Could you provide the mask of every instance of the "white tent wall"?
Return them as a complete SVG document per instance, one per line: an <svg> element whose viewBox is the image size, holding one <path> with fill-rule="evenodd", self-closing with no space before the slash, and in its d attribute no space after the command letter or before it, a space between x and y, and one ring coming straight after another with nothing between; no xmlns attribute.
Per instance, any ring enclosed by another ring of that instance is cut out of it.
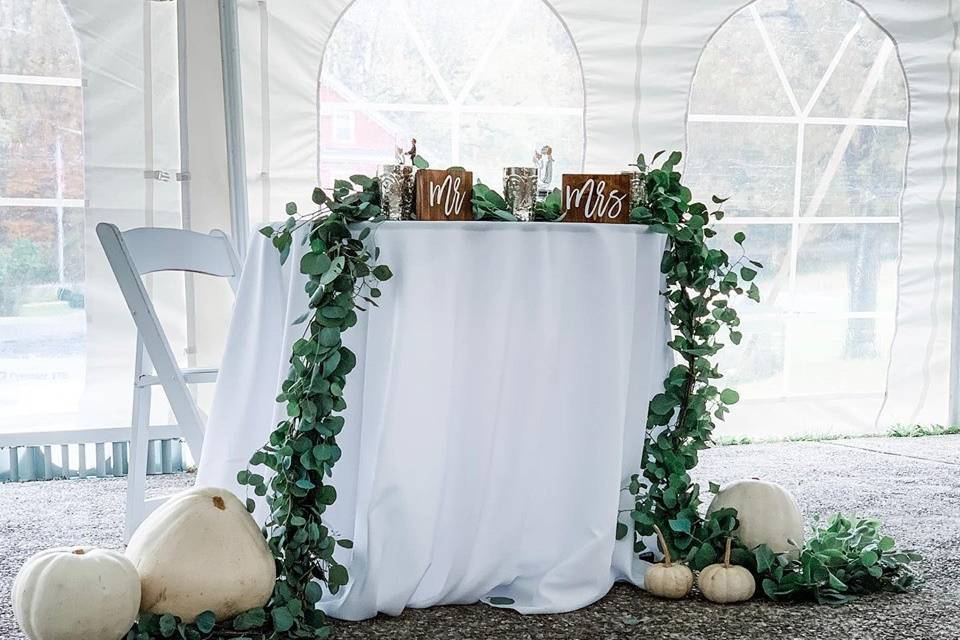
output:
<svg viewBox="0 0 960 640"><path fill-rule="evenodd" d="M129 425L135 330L95 234L96 223L106 221L127 228L137 226L180 226L178 185L175 181L165 182L146 176L152 171L175 171L179 164L176 136L177 110L176 71L175 6L112 0L65 0L64 5L78 37L84 84L85 184L86 197L85 236L87 332L87 369L79 425L94 428ZM161 314L170 318L183 316L182 283L156 277L150 284ZM184 344L182 325L172 324L167 328L174 344Z"/></svg>
<svg viewBox="0 0 960 640"><path fill-rule="evenodd" d="M946 0L864 0L860 6L892 38L906 74L910 102L909 125L910 135L902 213L898 303L885 394L838 394L743 401L732 415L727 431L779 436L798 432L865 432L885 429L895 423L942 423L948 420L956 159L957 88L954 55L956 35L952 4ZM637 3L560 0L546 3L565 24L581 61L585 94L585 167L592 171L620 170L637 152L686 148L686 123L691 86L700 55L715 32L737 11L750 4L742 1L646 0ZM328 40L353 3L347 0L308 3L273 0L239 0L239 20L251 223L279 219L288 200L307 207L318 173L318 78Z"/></svg>
<svg viewBox="0 0 960 640"><path fill-rule="evenodd" d="M79 39L83 69L88 337L86 387L82 425L102 427L128 424L134 329L93 233L96 222L111 221L125 228L144 225L231 230L218 9L216 0L186 2L62 0ZM906 77L909 94L909 141L903 197L896 317L884 394L861 397L849 395L745 399L731 417L728 430L777 435L800 431L870 432L898 423L943 423L949 419L957 153L956 6L948 0L863 0L859 5L893 40ZM691 84L703 49L726 20L749 4L739 0L645 0L640 2L567 0L516 0L545 4L562 23L578 55L584 94L583 168L592 171L617 171L638 152L685 148ZM318 80L328 42L352 1L237 0L250 227L279 218L287 200L306 206L318 178ZM230 306L228 294L188 280L156 278L151 282L169 333L185 363L215 363ZM187 182L152 179L154 171L190 174ZM207 317L182 321L196 300ZM178 79L177 23L179 19L182 78ZM181 107L187 135L180 136Z"/></svg>
<svg viewBox="0 0 960 640"><path fill-rule="evenodd" d="M184 227L206 232L215 227L231 229L226 183L226 149L216 2L131 2L127 0L64 0L64 5L79 40L84 85L85 183L86 194L85 239L87 331L87 362L84 397L76 426L95 429L129 425L136 335L134 326L95 234L98 222L111 222L123 229L141 226ZM223 284L168 273L148 277L148 286L171 343L184 364L217 362L231 303L229 289ZM188 37L182 39L184 60L195 61L184 76L184 95L180 94L178 68L178 14ZM181 166L180 124L181 96L188 128L196 142L183 146L187 153ZM169 413L162 394L155 394L154 421L169 421ZM203 301L203 321L197 322L192 312L196 298ZM180 180L189 172L195 180Z"/></svg>
<svg viewBox="0 0 960 640"><path fill-rule="evenodd" d="M904 2L889 0L865 0L859 5L894 41L905 73L909 94L909 142L903 199L896 329L892 343L885 396L834 395L751 402L748 397L731 415L731 431L776 435L804 432L836 432L859 433L884 430L895 424L946 423L949 417L952 289L956 185L957 75L955 52L957 34L953 3L943 0ZM640 138L644 149L684 148L688 99L699 56L713 34L730 16L749 4L738 0L703 3L690 0L677 2L649 2L640 49L641 63L639 101Z"/></svg>
<svg viewBox="0 0 960 640"><path fill-rule="evenodd" d="M279 218L288 200L307 208L317 177L318 96L317 85L326 45L341 16L353 5L349 0L305 3L286 1L239 0L239 16L247 165L251 221L258 224ZM598 170L619 170L634 151L630 135L635 100L633 94L637 29L640 19L640 4L608 0L586 3L575 0L546 3L561 19L579 52L588 104L585 113L586 165Z"/></svg>

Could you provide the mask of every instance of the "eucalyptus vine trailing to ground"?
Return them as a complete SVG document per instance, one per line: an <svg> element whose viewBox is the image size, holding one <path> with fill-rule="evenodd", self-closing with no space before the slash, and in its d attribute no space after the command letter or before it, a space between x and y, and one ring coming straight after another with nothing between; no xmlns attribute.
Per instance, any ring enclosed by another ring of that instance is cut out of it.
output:
<svg viewBox="0 0 960 640"><path fill-rule="evenodd" d="M724 334L734 345L741 342L740 319L730 301L744 295L759 303L759 289L754 281L762 264L747 258L743 249L745 234L738 231L732 237L741 250L735 260L709 242L717 235L711 224L723 218L723 199L713 196L714 209L692 200L691 191L681 184L681 174L675 169L682 155L674 151L660 167L648 171L642 154L633 166L644 174L645 201L631 211L631 222L649 225L652 230L669 236L661 264L673 335L668 346L680 356L664 382L664 390L650 401L642 472L629 477L626 488L633 497L634 508L625 510L633 527L634 550L639 553L646 549L642 538L659 528L671 553L698 571L720 559L727 539L733 538L732 562L748 567L757 577L764 595L774 600L810 600L825 604L841 604L865 593L881 591L904 592L921 581L910 564L921 559L915 551L898 548L894 540L880 532L880 522L869 518L850 518L837 514L798 549L795 557L774 553L765 544L749 550L734 535L739 523L735 509L720 509L704 517L700 512L700 486L692 481L688 472L698 464L699 452L710 445L716 420L722 420L739 396L733 389L721 388L713 382L723 377L712 359L724 346ZM631 533L628 523L617 522L618 539ZM720 487L710 482L709 493L717 493Z"/></svg>
<svg viewBox="0 0 960 640"><path fill-rule="evenodd" d="M264 227L260 232L269 237L284 263L290 255L295 231L304 226L310 226L302 241L307 246L297 266L308 279L305 289L309 297L309 310L294 323L304 325L303 336L293 344L289 373L276 400L286 406L287 418L277 425L266 444L251 456L249 468L238 472L238 483L249 486L257 496L265 497L270 512L263 531L276 562L278 577L267 608L251 610L215 628L208 615L187 626L172 616L143 616L129 640L151 638L251 637L268 639L328 637L331 629L323 613L315 607L325 589L335 595L348 581L348 571L333 557L336 546L351 548L351 540L337 538L322 521L325 511L336 499L336 490L328 480L341 453L336 437L344 427L344 392L347 376L356 364L356 355L342 344L342 334L357 323L357 311L375 305L381 293L377 285L393 276L387 265L375 264L380 252L364 244L371 228L365 225L356 233L355 223L382 221L378 180L357 174L348 181L336 180L331 193L317 187L312 194L317 209L301 216L293 202L286 205L287 220L280 228ZM247 510L254 511L254 500L247 499ZM266 473L255 471L264 466Z"/></svg>
<svg viewBox="0 0 960 640"><path fill-rule="evenodd" d="M355 175L348 181L336 180L331 194L317 187L312 196L319 209L300 217L295 204L287 204L288 219L281 229L262 228L285 261L290 251L294 231L302 225L310 225L302 240L307 247L299 261L299 271L308 276L309 310L293 323L306 325L302 337L293 344L288 376L276 401L286 405L287 418L278 424L265 445L250 458L251 467L266 467L272 475L268 482L262 475L245 469L238 474L238 481L253 488L256 495L265 496L270 512L264 530L270 548L277 560L278 578L268 609L274 638L322 638L330 632L324 614L315 608L325 587L333 595L348 583L348 571L333 557L336 546L352 548L352 541L336 538L323 521L324 512L336 499L336 490L327 480L341 454L336 438L345 425L341 413L346 407L344 393L347 377L356 364L356 355L342 343L342 334L357 323L357 311L374 305L381 292L377 285L393 276L387 265L375 265L380 250L370 250L364 243L371 229L365 225L355 237L352 223L380 221L383 217L379 204L378 179Z"/></svg>
<svg viewBox="0 0 960 640"><path fill-rule="evenodd" d="M210 615L203 614L193 624L185 624L173 616L143 615L127 639L174 638L196 640L212 637L241 637L271 639L328 637L331 629L324 614L315 607L325 589L335 595L348 581L348 570L334 558L335 547L352 548L352 541L338 537L322 522L325 511L336 499L336 490L328 480L341 454L336 438L344 427L344 392L347 376L356 364L356 355L342 343L342 334L357 323L357 311L376 305L381 292L377 285L393 276L388 266L376 263L380 251L365 244L371 228L364 225L358 232L356 224L382 222L378 179L356 174L349 181L336 180L331 193L316 187L312 199L318 208L302 216L293 202L286 205L287 220L280 228L264 227L260 232L269 237L284 263L290 255L295 231L304 226L310 226L302 241L307 246L299 262L299 271L308 277L309 310L293 323L304 326L303 336L293 343L289 373L276 400L286 406L287 418L276 425L267 442L250 459L250 468L239 471L237 480L265 499L270 512L263 531L277 566L277 580L267 608L251 610L215 628ZM269 479L254 470L265 466ZM254 511L254 501L247 498L247 510Z"/></svg>
<svg viewBox="0 0 960 640"><path fill-rule="evenodd" d="M628 479L626 489L634 498L634 508L626 510L628 522L617 522L617 538L627 537L632 525L635 551L642 552L645 547L642 537L652 535L657 524L673 556L687 559L696 569L716 561L725 539L736 525L735 514L726 509L706 519L700 515L700 488L688 474L698 464L699 452L709 446L716 419L720 421L739 398L734 390L717 386L714 382L722 377L713 358L723 347L724 334L734 344L741 343L740 318L730 301L743 294L759 302L759 289L754 281L761 263L747 259L742 249L745 235L738 231L733 237L742 253L733 260L725 251L710 245L717 233L712 225L723 218L723 199L713 195L713 207L694 201L690 190L681 183L681 174L675 169L681 159L680 152L672 152L659 168L648 168L643 154L633 166L644 174L645 199L631 211L631 222L648 225L651 230L668 236L661 264L673 336L667 345L680 356L664 382L664 389L650 401L642 471ZM655 163L662 152L653 157Z"/></svg>

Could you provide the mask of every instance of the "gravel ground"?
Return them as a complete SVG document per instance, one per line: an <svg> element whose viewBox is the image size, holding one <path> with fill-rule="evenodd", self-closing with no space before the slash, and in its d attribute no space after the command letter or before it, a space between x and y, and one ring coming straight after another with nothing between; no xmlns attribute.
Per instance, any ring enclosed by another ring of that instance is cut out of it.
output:
<svg viewBox="0 0 960 640"><path fill-rule="evenodd" d="M408 611L396 618L384 616L360 623L337 623L337 639L477 639L481 638L601 640L619 638L710 640L757 639L960 640L960 435L913 439L865 439L821 443L799 442L722 447L705 452L696 474L699 480L724 482L743 477L759 477L781 483L793 493L808 519L841 511L880 517L899 543L923 550L926 584L916 594L871 596L841 607L772 604L759 599L740 605L718 607L697 596L678 602L661 601L632 586L619 585L597 603L576 612L559 615L526 616L481 605L439 607ZM0 639L23 640L11 615L9 588L17 569L30 554L44 548L81 542L116 548L121 547L123 480L103 479L0 484ZM191 476L151 477L151 492L164 493L192 484Z"/></svg>

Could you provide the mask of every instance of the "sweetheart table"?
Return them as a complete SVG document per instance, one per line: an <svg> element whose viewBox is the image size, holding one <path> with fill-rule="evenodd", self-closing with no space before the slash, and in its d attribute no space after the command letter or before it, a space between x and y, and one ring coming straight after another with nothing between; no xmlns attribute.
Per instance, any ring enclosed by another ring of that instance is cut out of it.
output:
<svg viewBox="0 0 960 640"><path fill-rule="evenodd" d="M601 598L618 579L641 584L646 563L635 559L630 539L615 541L617 510L631 503L621 491L625 478L640 470L647 404L660 387L672 360L665 346L668 328L659 268L665 237L638 225L474 222L385 222L370 234L395 276L382 285L383 296L344 337L359 360L346 385L346 426L338 439L343 455L332 475L339 498L326 514L329 528L354 542L353 550L337 549L350 573L350 584L319 605L333 617L356 620L403 609L507 597L520 613L566 612ZM284 415L274 398L287 374L290 346L304 331L291 323L307 309L306 277L297 271L303 249L298 237L284 266L267 238L254 233L240 285L199 467L198 484L224 487L249 498L234 478ZM262 504L256 514L262 522L267 512Z"/></svg>

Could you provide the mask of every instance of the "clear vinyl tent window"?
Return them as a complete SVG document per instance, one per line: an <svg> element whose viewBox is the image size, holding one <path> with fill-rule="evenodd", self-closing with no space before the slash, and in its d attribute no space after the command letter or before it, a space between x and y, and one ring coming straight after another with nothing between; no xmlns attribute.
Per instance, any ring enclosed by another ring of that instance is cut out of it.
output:
<svg viewBox="0 0 960 640"><path fill-rule="evenodd" d="M893 40L854 3L846 0L758 0L733 15L715 34L704 49L692 85L688 118L686 175L697 192L731 196L720 236L733 257L741 255L731 237L736 230L746 231L748 253L765 265L758 279L763 303L739 305L745 326L742 346L723 353L724 383L739 390L744 401L721 432L772 438L791 434L871 430L883 396L897 298L900 206L909 136L907 127L908 101L903 70ZM804 412L809 400L832 409L837 421Z"/></svg>
<svg viewBox="0 0 960 640"><path fill-rule="evenodd" d="M79 54L75 35L59 0L0 0L0 407L0 432L52 428L78 409L84 381L86 321L84 306L84 170L82 124L82 87Z"/></svg>
<svg viewBox="0 0 960 640"><path fill-rule="evenodd" d="M355 0L340 18L326 47L319 79L318 158L320 184L330 186L334 178L361 172L372 174L378 164L393 162L395 147L409 148L411 138L417 138L417 150L435 167L462 165L474 172L474 177L500 189L503 166L532 164L535 149L545 144L553 147L554 175L582 169L584 97L582 73L577 51L562 21L543 0L485 0L470 3L435 0ZM354 139L342 136L342 114L354 115Z"/></svg>

